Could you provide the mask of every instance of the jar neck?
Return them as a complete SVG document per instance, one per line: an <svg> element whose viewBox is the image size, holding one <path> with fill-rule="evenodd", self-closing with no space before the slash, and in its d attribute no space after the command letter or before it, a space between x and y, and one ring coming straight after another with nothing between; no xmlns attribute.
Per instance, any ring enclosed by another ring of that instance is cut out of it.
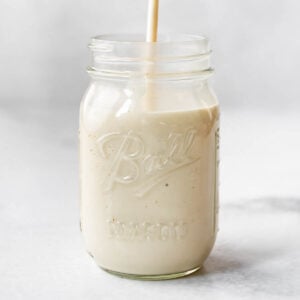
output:
<svg viewBox="0 0 300 300"><path fill-rule="evenodd" d="M148 43L142 41L143 36L127 35L121 36L113 35L111 36L99 36L92 39L89 47L92 52L92 65L88 68L88 72L92 78L103 77L125 79L135 77L146 77L153 80L181 80L195 78L206 80L213 72L211 68L210 59L211 50L207 39L201 36L179 35L162 37L158 43Z"/></svg>

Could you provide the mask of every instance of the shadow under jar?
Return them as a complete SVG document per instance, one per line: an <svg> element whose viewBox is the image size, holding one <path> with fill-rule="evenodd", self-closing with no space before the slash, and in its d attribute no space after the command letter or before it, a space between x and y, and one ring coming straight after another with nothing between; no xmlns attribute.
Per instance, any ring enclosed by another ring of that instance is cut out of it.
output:
<svg viewBox="0 0 300 300"><path fill-rule="evenodd" d="M80 147L81 227L87 250L101 268L118 275L140 279L168 279L187 275L200 269L211 250L215 240L217 228L218 192L218 131L219 115L218 102L208 83L208 79L212 73L210 66L210 50L208 40L202 36L178 35L161 37L158 43L145 43L142 36L116 36L99 36L92 39L89 46L93 55L92 66L88 68L91 81L81 103L80 116Z"/></svg>

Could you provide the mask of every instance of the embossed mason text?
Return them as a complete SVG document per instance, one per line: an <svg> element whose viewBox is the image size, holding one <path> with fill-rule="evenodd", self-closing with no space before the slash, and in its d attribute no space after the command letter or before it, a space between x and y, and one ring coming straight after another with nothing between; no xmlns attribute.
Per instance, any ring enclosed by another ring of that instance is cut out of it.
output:
<svg viewBox="0 0 300 300"><path fill-rule="evenodd" d="M187 224L184 222L172 222L164 223L156 222L158 223L144 222L140 223L134 222L123 222L116 220L109 220L107 221L109 228L110 237L113 238L125 240L145 240L154 241L159 240L163 241L172 240L180 240L184 238L187 234Z"/></svg>

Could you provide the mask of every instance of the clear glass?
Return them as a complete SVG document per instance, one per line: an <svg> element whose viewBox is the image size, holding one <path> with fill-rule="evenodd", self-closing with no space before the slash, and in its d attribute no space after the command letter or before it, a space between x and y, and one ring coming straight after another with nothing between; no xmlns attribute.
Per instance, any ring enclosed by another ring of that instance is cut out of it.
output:
<svg viewBox="0 0 300 300"><path fill-rule="evenodd" d="M216 237L218 202L218 155L219 115L218 100L209 85L208 80L212 73L210 66L210 47L207 39L201 36L177 35L161 37L157 43L145 43L142 36L101 36L92 39L90 46L93 56L92 64L88 69L91 79L90 84L82 100L80 112L80 173L81 195L81 228L87 250L99 266L113 274L140 279L169 279L187 275L199 270L212 249Z"/></svg>

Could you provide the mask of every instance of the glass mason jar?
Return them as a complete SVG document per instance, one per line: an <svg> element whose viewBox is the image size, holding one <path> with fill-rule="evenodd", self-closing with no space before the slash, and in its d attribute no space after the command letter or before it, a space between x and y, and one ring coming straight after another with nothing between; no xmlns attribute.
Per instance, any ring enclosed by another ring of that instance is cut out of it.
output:
<svg viewBox="0 0 300 300"><path fill-rule="evenodd" d="M166 36L156 43L143 42L143 36L99 36L92 39L89 46L93 55L92 66L87 69L91 79L90 84L82 100L80 112L80 171L81 193L81 228L87 250L99 266L108 271L118 275L143 279L165 279L178 277L190 274L200 268L212 249L216 237L218 201L218 126L219 114L218 103L215 95L209 86L208 80L212 73L210 65L210 50L208 41L205 37L185 35Z"/></svg>

